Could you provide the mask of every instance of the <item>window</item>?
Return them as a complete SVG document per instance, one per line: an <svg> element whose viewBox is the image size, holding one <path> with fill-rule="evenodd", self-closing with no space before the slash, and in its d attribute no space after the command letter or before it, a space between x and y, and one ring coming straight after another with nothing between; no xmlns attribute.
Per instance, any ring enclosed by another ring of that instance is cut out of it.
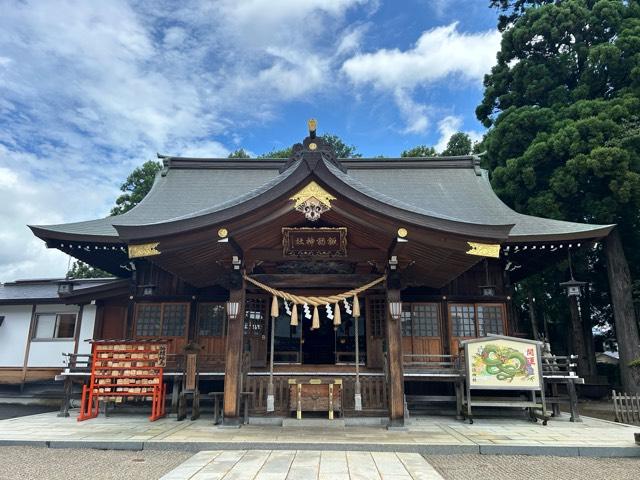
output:
<svg viewBox="0 0 640 480"><path fill-rule="evenodd" d="M439 305L436 303L407 303L403 303L402 319L402 332L403 336L426 337L439 337Z"/></svg>
<svg viewBox="0 0 640 480"><path fill-rule="evenodd" d="M200 336L223 336L226 317L226 309L224 304L215 304L200 304L198 309L199 333Z"/></svg>
<svg viewBox="0 0 640 480"><path fill-rule="evenodd" d="M38 314L36 318L36 327L34 337L34 339L73 339L75 330L76 318L77 318L76 314L72 314L66 313L62 314L50 313L45 314Z"/></svg>
<svg viewBox="0 0 640 480"><path fill-rule="evenodd" d="M414 304L412 307L412 336L429 336L434 337L439 336L438 311L438 305L433 303L427 303L423 304Z"/></svg>
<svg viewBox="0 0 640 480"><path fill-rule="evenodd" d="M452 336L457 337L476 337L475 322L475 309L473 304L470 305L450 305L450 312L452 328Z"/></svg>
<svg viewBox="0 0 640 480"><path fill-rule="evenodd" d="M150 336L184 336L188 313L188 304L184 303L158 303L154 304L138 304L136 311L136 335L141 337Z"/></svg>
<svg viewBox="0 0 640 480"><path fill-rule="evenodd" d="M385 298L370 298L368 315L369 315L371 331L370 335L374 337L384 337L384 328L386 317L386 313L387 303Z"/></svg>
<svg viewBox="0 0 640 480"><path fill-rule="evenodd" d="M254 297L250 298L247 298L245 304L245 324L244 322L245 335L260 336L265 335L265 313L267 309L267 299L260 297Z"/></svg>
<svg viewBox="0 0 640 480"><path fill-rule="evenodd" d="M489 333L496 334L504 334L504 304L458 304L456 305L450 305L450 314L452 329L452 336L457 337L468 337L485 336Z"/></svg>
<svg viewBox="0 0 640 480"><path fill-rule="evenodd" d="M484 336L488 333L504 335L503 309L501 305L477 305L477 312L479 336Z"/></svg>

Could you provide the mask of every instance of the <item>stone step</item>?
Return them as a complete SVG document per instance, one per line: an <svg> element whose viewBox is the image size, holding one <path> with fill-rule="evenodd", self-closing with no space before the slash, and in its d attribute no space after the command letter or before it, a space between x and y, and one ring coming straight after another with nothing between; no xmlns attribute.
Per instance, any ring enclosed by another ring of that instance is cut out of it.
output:
<svg viewBox="0 0 640 480"><path fill-rule="evenodd" d="M341 418L332 420L319 418L303 418L299 420L294 418L284 418L282 424L283 428L320 428L343 429L345 428L345 420Z"/></svg>

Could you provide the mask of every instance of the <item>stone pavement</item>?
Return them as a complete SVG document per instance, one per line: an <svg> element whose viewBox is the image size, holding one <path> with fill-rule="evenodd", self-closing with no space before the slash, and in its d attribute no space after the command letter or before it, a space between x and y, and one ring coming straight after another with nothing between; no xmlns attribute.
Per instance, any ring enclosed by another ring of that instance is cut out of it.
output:
<svg viewBox="0 0 640 480"><path fill-rule="evenodd" d="M418 453L362 452L291 450L241 450L221 451L201 451L164 476L161 480L209 480L222 479L226 480L239 479L266 480L307 480L311 479L326 480L437 480L444 478Z"/></svg>
<svg viewBox="0 0 640 480"><path fill-rule="evenodd" d="M63 448L96 448L138 450L146 449L217 450L330 450L408 452L427 454L460 454L464 453L575 456L640 456L640 446L635 446L634 435L640 428L585 417L583 423L570 423L566 415L553 419L545 427L540 423L531 423L521 418L476 418L473 426L449 417L413 417L406 431L390 431L382 426L349 426L342 428L287 428L271 425L246 425L238 429L225 429L212 425L211 419L205 416L196 421L178 421L170 417L151 422L142 414L115 413L107 418L102 416L82 422L76 422L75 411L70 418L58 418L54 412L0 421L0 445L30 445Z"/></svg>

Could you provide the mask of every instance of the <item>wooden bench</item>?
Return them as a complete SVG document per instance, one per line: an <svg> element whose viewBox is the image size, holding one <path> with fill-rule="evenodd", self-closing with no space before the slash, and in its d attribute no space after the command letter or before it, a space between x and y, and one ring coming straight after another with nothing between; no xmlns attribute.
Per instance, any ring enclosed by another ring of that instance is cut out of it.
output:
<svg viewBox="0 0 640 480"><path fill-rule="evenodd" d="M63 399L58 417L68 417L73 391L74 378L80 379L82 384L86 380L90 378L91 372L92 354L63 353L65 369L58 375L54 379L63 381Z"/></svg>
<svg viewBox="0 0 640 480"><path fill-rule="evenodd" d="M577 405L578 402L576 388L576 384L584 384L584 379L578 376L576 372L577 366L577 356L573 355L568 356L548 355L542 357L542 366L544 386L550 390L550 395L546 395L545 399L552 407L552 415L557 417L560 413L560 404L565 403L569 405L570 413L570 421L575 422L581 422ZM566 385L567 397L560 396L558 392L558 385L562 384Z"/></svg>
<svg viewBox="0 0 640 480"><path fill-rule="evenodd" d="M407 407L412 404L417 405L438 402L455 402L456 406L456 419L464 419L462 408L465 374L460 368L458 357L453 355L427 354L403 354L404 380L445 382L454 384L455 395L405 395L405 402ZM407 410L406 417L409 415Z"/></svg>

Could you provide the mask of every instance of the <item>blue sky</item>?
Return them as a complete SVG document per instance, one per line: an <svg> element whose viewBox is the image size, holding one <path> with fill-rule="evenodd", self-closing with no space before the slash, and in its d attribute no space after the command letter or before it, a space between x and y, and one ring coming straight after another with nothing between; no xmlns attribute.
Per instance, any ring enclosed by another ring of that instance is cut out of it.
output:
<svg viewBox="0 0 640 480"><path fill-rule="evenodd" d="M131 169L160 152L173 155L223 156L240 147L256 154L291 145L305 137L307 118L317 118L319 133L336 133L366 156L393 156L420 143L443 148L450 135L460 129L479 139L483 131L473 112L482 95L482 77L493 65L501 37L496 30L496 13L488 8L488 0L197 0L174 2L152 1L0 1L0 223L0 280L64 275L68 259L33 237L25 225L83 220L107 215L118 192L119 185Z"/></svg>

